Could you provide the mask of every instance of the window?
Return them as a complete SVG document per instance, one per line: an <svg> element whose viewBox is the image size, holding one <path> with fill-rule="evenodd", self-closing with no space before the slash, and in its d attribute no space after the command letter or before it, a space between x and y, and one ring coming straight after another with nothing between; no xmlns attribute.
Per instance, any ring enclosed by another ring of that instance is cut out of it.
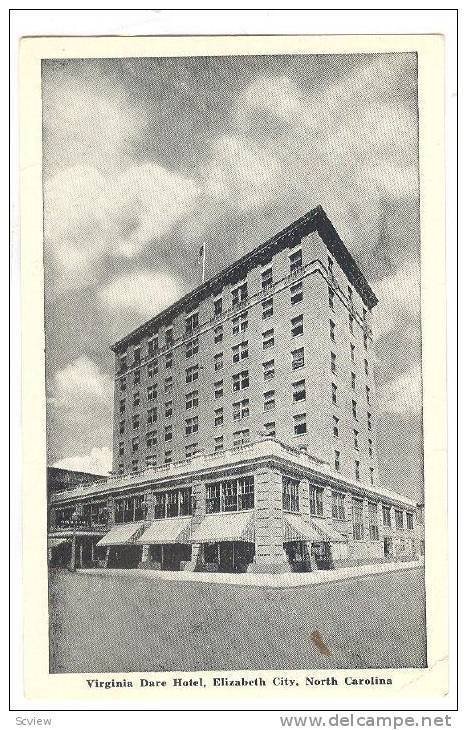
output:
<svg viewBox="0 0 467 730"><path fill-rule="evenodd" d="M351 387L354 391L356 388L356 374L352 372L351 373Z"/></svg>
<svg viewBox="0 0 467 730"><path fill-rule="evenodd" d="M357 459L357 461L355 461L355 478L358 482L360 479L360 463Z"/></svg>
<svg viewBox="0 0 467 730"><path fill-rule="evenodd" d="M265 392L263 396L264 398L264 408L263 408L265 412L272 410L275 408L275 393L274 389L269 391Z"/></svg>
<svg viewBox="0 0 467 730"><path fill-rule="evenodd" d="M120 372L124 372L127 368L127 355L125 354L123 355L121 355L119 359L119 370Z"/></svg>
<svg viewBox="0 0 467 730"><path fill-rule="evenodd" d="M138 385L140 383L141 379L141 371L139 368L134 371L133 383L134 385Z"/></svg>
<svg viewBox="0 0 467 730"><path fill-rule="evenodd" d="M248 428L243 430L237 431L233 433L233 447L237 447L247 443L250 441L250 434Z"/></svg>
<svg viewBox="0 0 467 730"><path fill-rule="evenodd" d="M132 439L132 451L134 452L138 451L139 447L139 437L137 436Z"/></svg>
<svg viewBox="0 0 467 730"><path fill-rule="evenodd" d="M397 510L396 508L395 513L395 523L396 529L403 529L403 514L402 510Z"/></svg>
<svg viewBox="0 0 467 730"><path fill-rule="evenodd" d="M148 378L153 378L158 372L158 364L157 360L153 360L152 362L147 364L147 370Z"/></svg>
<svg viewBox="0 0 467 730"><path fill-rule="evenodd" d="M274 378L275 371L274 368L274 360L270 360L270 361L265 362L262 364L263 370L263 374L264 380L269 380Z"/></svg>
<svg viewBox="0 0 467 730"><path fill-rule="evenodd" d="M171 393L173 388L173 380L172 376L168 376L165 378L164 385L164 389L165 393Z"/></svg>
<svg viewBox="0 0 467 730"><path fill-rule="evenodd" d="M371 466L369 470L370 476L370 484L373 485L374 483L374 468L372 467Z"/></svg>
<svg viewBox="0 0 467 730"><path fill-rule="evenodd" d="M272 267L267 268L269 269L264 270L261 274L261 282L263 291L269 289L273 284L273 272Z"/></svg>
<svg viewBox="0 0 467 730"><path fill-rule="evenodd" d="M283 510L293 512L299 512L299 480L290 477L282 476L282 496Z"/></svg>
<svg viewBox="0 0 467 730"><path fill-rule="evenodd" d="M234 402L233 405L233 420L236 421L240 420L249 416L249 399L243 399L242 401Z"/></svg>
<svg viewBox="0 0 467 730"><path fill-rule="evenodd" d="M164 454L164 462L165 464L169 464L172 463L172 450L166 450Z"/></svg>
<svg viewBox="0 0 467 730"><path fill-rule="evenodd" d="M119 456L123 456L124 454L124 444L125 443L121 442L119 444Z"/></svg>
<svg viewBox="0 0 467 730"><path fill-rule="evenodd" d="M340 452L336 450L335 449L334 456L334 468L336 472L339 472L340 470Z"/></svg>
<svg viewBox="0 0 467 730"><path fill-rule="evenodd" d="M369 373L369 366L368 361L365 357L364 362L364 367L365 373L368 377Z"/></svg>
<svg viewBox="0 0 467 730"><path fill-rule="evenodd" d="M206 484L206 513L210 514L221 512L227 512L248 510L253 508L254 504L254 480L253 475L236 479L230 479L218 482L210 483Z"/></svg>
<svg viewBox="0 0 467 730"><path fill-rule="evenodd" d="M214 328L214 344L218 344L223 341L223 326L221 325Z"/></svg>
<svg viewBox="0 0 467 730"><path fill-rule="evenodd" d="M292 358L292 369L298 369L304 366L304 347L295 350L291 352Z"/></svg>
<svg viewBox="0 0 467 730"><path fill-rule="evenodd" d="M155 455L150 455L146 457L146 467L148 468L155 467L157 464L157 456Z"/></svg>
<svg viewBox="0 0 467 730"><path fill-rule="evenodd" d="M147 510L144 495L135 496L122 498L115 500L115 521L118 523L131 522L144 520L146 518ZM132 460L132 471L137 471L138 465L138 460Z"/></svg>
<svg viewBox="0 0 467 730"><path fill-rule="evenodd" d="M355 344L354 346L351 342L350 347L350 351L351 361L354 362L355 362Z"/></svg>
<svg viewBox="0 0 467 730"><path fill-rule="evenodd" d="M198 337L195 337L187 342L185 346L185 352L186 358L192 357L193 356L199 352L199 341Z"/></svg>
<svg viewBox="0 0 467 730"><path fill-rule="evenodd" d="M124 414L125 412L126 406L125 399L121 399L123 400L120 400L119 409L120 414Z"/></svg>
<svg viewBox="0 0 467 730"><path fill-rule="evenodd" d="M368 502L369 524L369 536L370 540L378 540L379 538L378 513L377 504L373 502Z"/></svg>
<svg viewBox="0 0 467 730"><path fill-rule="evenodd" d="M234 364L248 357L248 341L244 341L232 347L232 358Z"/></svg>
<svg viewBox="0 0 467 730"><path fill-rule="evenodd" d="M147 387L147 399L148 401L157 400L157 385L152 385Z"/></svg>
<svg viewBox="0 0 467 730"><path fill-rule="evenodd" d="M370 412L368 412L367 415L367 423L368 431L371 431L372 429L372 417Z"/></svg>
<svg viewBox="0 0 467 730"><path fill-rule="evenodd" d="M353 294L352 288L349 284L348 289L348 298L350 302L352 302L352 298Z"/></svg>
<svg viewBox="0 0 467 730"><path fill-rule="evenodd" d="M383 517L383 526L390 527L391 527L391 509L388 505L383 505L382 509Z"/></svg>
<svg viewBox="0 0 467 730"><path fill-rule="evenodd" d="M333 341L335 341L335 324L331 319L330 321L330 339Z"/></svg>
<svg viewBox="0 0 467 730"><path fill-rule="evenodd" d="M224 418L223 417L223 408L221 407L214 411L215 416L214 421L214 426L217 427L222 426Z"/></svg>
<svg viewBox="0 0 467 730"><path fill-rule="evenodd" d="M221 352L214 355L214 370L217 371L221 370L223 367L223 353Z"/></svg>
<svg viewBox="0 0 467 730"><path fill-rule="evenodd" d="M169 424L165 426L164 431L164 439L166 442L172 440L173 436L172 426L173 425Z"/></svg>
<svg viewBox="0 0 467 730"><path fill-rule="evenodd" d="M357 420L358 420L357 415L357 404L355 400L352 400L352 414L354 419Z"/></svg>
<svg viewBox="0 0 467 730"><path fill-rule="evenodd" d="M133 429L139 429L140 425L140 418L139 414L137 414L133 416L132 421L132 425Z"/></svg>
<svg viewBox="0 0 467 730"><path fill-rule="evenodd" d="M232 293L232 306L234 307L238 306L247 299L248 294L247 291L247 283L245 282L232 289L231 295Z"/></svg>
<svg viewBox="0 0 467 730"><path fill-rule="evenodd" d="M267 299L262 302L262 318L263 320L273 316L273 301L272 297Z"/></svg>
<svg viewBox="0 0 467 730"><path fill-rule="evenodd" d="M173 328L168 328L165 333L165 346L168 347L172 346L174 341L173 334Z"/></svg>
<svg viewBox="0 0 467 730"><path fill-rule="evenodd" d="M157 353L158 347L158 338L159 337L155 336L148 340L148 356L150 357Z"/></svg>
<svg viewBox="0 0 467 730"><path fill-rule="evenodd" d="M336 354L332 352L331 353L331 372L335 374L337 370L336 361Z"/></svg>
<svg viewBox="0 0 467 730"><path fill-rule="evenodd" d="M306 414L298 414L293 417L294 427L294 435L304 435L307 431Z"/></svg>
<svg viewBox="0 0 467 730"><path fill-rule="evenodd" d="M333 270L333 260L329 255L328 257L328 271L332 276Z"/></svg>
<svg viewBox="0 0 467 730"><path fill-rule="evenodd" d="M186 383L188 383L193 382L197 380L199 376L199 367L197 364L186 369Z"/></svg>
<svg viewBox="0 0 467 730"><path fill-rule="evenodd" d="M332 288L330 287L328 287L328 295L329 307L333 312L334 310L334 300L335 294Z"/></svg>
<svg viewBox="0 0 467 730"><path fill-rule="evenodd" d="M339 418L335 416L333 416L333 434L336 439L339 435Z"/></svg>
<svg viewBox="0 0 467 730"><path fill-rule="evenodd" d="M186 459L194 457L198 451L198 443L193 443L185 446L185 455Z"/></svg>
<svg viewBox="0 0 467 730"><path fill-rule="evenodd" d="M192 499L191 488L183 487L182 488L169 490L161 492L156 492L154 495L155 519L161 519L168 517L186 516L192 514ZM172 452L167 450L166 455L167 459L165 463L171 463L172 457Z"/></svg>
<svg viewBox="0 0 467 730"><path fill-rule="evenodd" d="M124 434L125 430L125 421L120 421L119 426L119 433L120 435Z"/></svg>
<svg viewBox="0 0 467 730"><path fill-rule="evenodd" d="M165 418L170 418L173 414L173 402L174 401L170 400L165 402Z"/></svg>
<svg viewBox="0 0 467 730"><path fill-rule="evenodd" d="M248 370L245 370L232 376L233 386L233 391L235 392L245 388L249 387L249 375Z"/></svg>
<svg viewBox="0 0 467 730"><path fill-rule="evenodd" d="M214 316L217 316L216 317L221 315L223 310L223 304L222 297L217 298L219 299L214 300Z"/></svg>
<svg viewBox="0 0 467 730"><path fill-rule="evenodd" d="M373 444L372 439L368 439L368 446L369 456L372 457L373 455Z"/></svg>
<svg viewBox="0 0 467 730"><path fill-rule="evenodd" d="M270 422L265 424L264 423L264 427L265 435L271 437L275 437L276 435L275 423L274 422Z"/></svg>
<svg viewBox="0 0 467 730"><path fill-rule="evenodd" d="M126 377L124 376L120 378L119 383L120 388L121 392L127 391L126 390Z"/></svg>
<svg viewBox="0 0 467 730"><path fill-rule="evenodd" d="M413 513L406 512L406 522L407 530L413 530L414 528L414 518Z"/></svg>
<svg viewBox="0 0 467 730"><path fill-rule="evenodd" d="M345 520L345 494L337 491L332 491L332 518L340 520Z"/></svg>
<svg viewBox="0 0 467 730"><path fill-rule="evenodd" d="M135 347L133 352L134 364L134 365L138 365L141 361L141 347Z"/></svg>
<svg viewBox="0 0 467 730"><path fill-rule="evenodd" d="M349 314L349 329L351 334L355 333L354 332L353 324L354 322L354 318L352 314Z"/></svg>
<svg viewBox="0 0 467 730"><path fill-rule="evenodd" d="M366 386L366 399L368 404L370 404L370 387L368 386Z"/></svg>
<svg viewBox="0 0 467 730"><path fill-rule="evenodd" d="M354 449L358 450L359 448L358 435L358 431L354 429L353 431L354 439Z"/></svg>
<svg viewBox="0 0 467 730"><path fill-rule="evenodd" d="M353 532L353 540L363 540L364 538L363 508L363 500L353 498L352 501L352 510Z"/></svg>
<svg viewBox="0 0 467 730"><path fill-rule="evenodd" d="M186 419L185 424L185 435L190 435L194 433L198 432L199 427L198 416L195 416L190 418Z"/></svg>
<svg viewBox="0 0 467 730"><path fill-rule="evenodd" d="M366 333L364 333L363 338L364 349L367 350L368 348L368 337Z"/></svg>
<svg viewBox="0 0 467 730"><path fill-rule="evenodd" d="M214 383L214 395L215 399L222 398L223 396L223 382L222 380Z"/></svg>
<svg viewBox="0 0 467 730"><path fill-rule="evenodd" d="M185 333L189 335L193 333L199 326L199 312L194 312L186 317L185 322Z"/></svg>
<svg viewBox="0 0 467 730"><path fill-rule="evenodd" d="M219 436L214 438L214 452L218 452L223 450L223 435Z"/></svg>
<svg viewBox="0 0 467 730"><path fill-rule="evenodd" d="M167 370L173 366L173 351L169 351L165 356L165 366Z"/></svg>
<svg viewBox="0 0 467 730"><path fill-rule="evenodd" d="M303 326L303 315L298 316L291 319L291 332L292 338L303 334L304 329Z"/></svg>
<svg viewBox="0 0 467 730"><path fill-rule="evenodd" d="M290 273L296 272L302 268L302 250L301 248L289 255L290 269Z"/></svg>
<svg viewBox="0 0 467 730"><path fill-rule="evenodd" d="M153 448L157 446L157 432L154 430L147 432L146 437L146 444L147 450L151 450Z"/></svg>
<svg viewBox="0 0 467 730"><path fill-rule="evenodd" d="M151 408L147 410L147 423L150 424L155 423L157 420L157 408L155 407L151 407Z"/></svg>
<svg viewBox="0 0 467 730"><path fill-rule="evenodd" d="M303 300L303 285L301 281L300 281L290 287L290 301L292 306L296 305Z"/></svg>
<svg viewBox="0 0 467 730"><path fill-rule="evenodd" d="M248 311L244 311L239 315L232 319L232 334L238 334L245 331L248 327Z"/></svg>
<svg viewBox="0 0 467 730"><path fill-rule="evenodd" d="M362 317L365 322L366 322L368 313L366 308L364 307L363 306Z"/></svg>
<svg viewBox="0 0 467 730"><path fill-rule="evenodd" d="M305 379L303 379L293 383L292 386L293 401L298 402L306 399Z"/></svg>
<svg viewBox="0 0 467 730"><path fill-rule="evenodd" d="M133 408L135 408L139 407L140 403L140 393L139 391L135 391L133 394Z"/></svg>
<svg viewBox="0 0 467 730"><path fill-rule="evenodd" d="M274 331L275 330L271 329L262 334L262 346L263 350L269 349L269 348L274 346Z"/></svg>
<svg viewBox="0 0 467 730"><path fill-rule="evenodd" d="M313 485L310 483L309 487L310 507L310 514L314 516L323 516L323 500L324 488Z"/></svg>
<svg viewBox="0 0 467 730"><path fill-rule="evenodd" d="M199 403L199 392L197 389L186 394L185 399L186 397L186 410L187 410L198 407Z"/></svg>
<svg viewBox="0 0 467 730"><path fill-rule="evenodd" d="M337 385L334 383L331 384L332 396L332 402L333 404L337 404Z"/></svg>

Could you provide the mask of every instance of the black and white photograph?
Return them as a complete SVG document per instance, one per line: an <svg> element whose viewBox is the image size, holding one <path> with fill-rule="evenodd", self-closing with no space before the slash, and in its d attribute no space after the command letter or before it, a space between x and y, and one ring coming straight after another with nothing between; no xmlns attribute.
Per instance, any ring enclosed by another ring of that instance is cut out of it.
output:
<svg viewBox="0 0 467 730"><path fill-rule="evenodd" d="M50 673L173 672L223 671L426 668L424 490L420 294L419 120L417 52L152 57L43 59L41 68L45 334L47 413L47 468ZM368 685L386 682L369 674Z"/></svg>

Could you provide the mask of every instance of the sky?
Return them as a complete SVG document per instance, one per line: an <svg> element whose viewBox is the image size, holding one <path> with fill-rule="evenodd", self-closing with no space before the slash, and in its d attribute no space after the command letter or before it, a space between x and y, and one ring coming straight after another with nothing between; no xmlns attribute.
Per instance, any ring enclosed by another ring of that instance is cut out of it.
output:
<svg viewBox="0 0 467 730"><path fill-rule="evenodd" d="M376 423L381 484L419 499L422 491L422 438L417 75L416 54L393 54L45 60L42 69L45 304L46 332L48 464L105 474L111 467L111 443L114 358L109 348L112 343L200 283L198 253L202 243L207 248L206 275L211 276L320 203L381 300L374 310L377 403Z"/></svg>

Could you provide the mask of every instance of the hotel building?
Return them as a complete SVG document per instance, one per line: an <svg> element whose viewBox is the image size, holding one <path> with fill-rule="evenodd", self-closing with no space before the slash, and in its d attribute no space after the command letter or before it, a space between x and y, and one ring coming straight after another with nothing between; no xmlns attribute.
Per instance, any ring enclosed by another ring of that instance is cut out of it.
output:
<svg viewBox="0 0 467 730"><path fill-rule="evenodd" d="M117 342L112 348L115 358L113 472L107 481L84 485L51 495L49 534L54 543L50 553L51 562L164 569L274 572L327 568L341 564L415 558L419 548L416 503L396 491L398 486L380 487L374 421L375 401L372 311L378 299L321 207L317 207Z"/></svg>

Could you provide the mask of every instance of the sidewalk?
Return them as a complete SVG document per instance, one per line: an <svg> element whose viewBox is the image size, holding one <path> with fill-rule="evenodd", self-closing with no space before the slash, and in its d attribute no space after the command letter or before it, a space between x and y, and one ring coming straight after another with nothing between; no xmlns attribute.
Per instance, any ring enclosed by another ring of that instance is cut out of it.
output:
<svg viewBox="0 0 467 730"><path fill-rule="evenodd" d="M336 582L359 577L412 569L424 566L424 559L415 561L392 563L382 563L362 565L330 570L323 570L306 573L258 574L245 574L167 571L158 571L147 569L122 569L104 568L78 569L78 573L98 575L110 575L131 578L144 578L149 580L164 581L207 583L246 586L255 586L273 588L286 588L309 585L316 585Z"/></svg>

